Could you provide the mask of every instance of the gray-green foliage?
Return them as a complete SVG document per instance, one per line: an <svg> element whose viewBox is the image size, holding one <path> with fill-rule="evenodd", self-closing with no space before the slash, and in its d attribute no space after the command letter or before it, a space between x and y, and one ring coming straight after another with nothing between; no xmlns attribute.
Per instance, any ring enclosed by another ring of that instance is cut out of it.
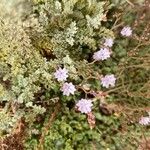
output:
<svg viewBox="0 0 150 150"><path fill-rule="evenodd" d="M43 3L34 9L39 11L39 17L44 20L40 21L41 23L47 27L48 27L48 33L50 37L50 46L49 48L53 53L56 57L61 58L65 56L66 54L70 54L71 56L75 56L76 59L87 55L89 50L92 51L96 50L100 43L101 43L101 39L105 37L106 36L112 36L113 38L113 34L109 29L109 31L105 28L101 26L101 21L104 20L105 15L106 15L104 7L104 4L109 4L102 2L91 1L85 0L81 1L75 0L71 0L67 1L62 1L61 3L58 1L46 1L43 5ZM89 47L88 50L83 53L83 49L82 46L86 46ZM45 24L45 20L47 21ZM77 57L77 55L79 56L81 57Z"/></svg>
<svg viewBox="0 0 150 150"><path fill-rule="evenodd" d="M28 28L37 28L33 30L38 29L37 33L40 32L40 28L35 25L39 25L39 24L36 19L30 20L29 20L25 22L22 21L23 16L15 16L13 13L11 16L11 10L9 10L9 8L7 13L10 15L2 14L1 13L0 27L1 31L0 32L0 68L0 85L1 89L0 98L1 103L3 103L7 101L8 104L12 105L16 102L19 106L22 102L24 104L34 100L35 99L34 94L38 92L42 88L38 85L42 82L40 81L38 80L43 77L40 75L43 71L43 75L47 73L48 67L49 64L46 61L40 54L32 45L32 42L29 35L28 34ZM34 116L37 113L40 113L41 109L44 109L38 106L34 105L33 107L35 111L35 114L33 113ZM47 76L42 78L44 78L44 82L49 83L49 76ZM10 119L14 119L11 116L12 116L11 111L9 114L9 108L6 112L8 113L8 117L10 116ZM19 116L17 112L21 110L18 107L15 113ZM25 107L20 111L24 112L25 108ZM12 7L12 9L17 9L13 7ZM38 72L38 69L42 71ZM2 4L0 5L4 4L6 3L0 3ZM39 81L38 83L35 82ZM47 78L48 81L46 81ZM0 121L3 122L3 120Z"/></svg>
<svg viewBox="0 0 150 150"><path fill-rule="evenodd" d="M0 98L1 103L7 103L11 106L15 107L15 113L21 111L25 113L27 118L29 109L33 109L33 116L39 113L45 112L46 108L38 104L38 101L43 101L54 98L60 94L59 90L60 86L53 77L54 70L60 65L64 65L69 71L71 81L72 80L80 80L80 76L86 77L90 75L86 69L83 70L83 74L78 71L77 70L89 67L88 62L83 59L89 57L88 55L97 49L104 37L113 36L113 32L101 26L101 22L106 15L104 7L107 8L108 3L88 0L79 1L81 0L72 0L59 2L54 0L38 2L33 1L33 3L26 1L13 1L8 2L3 0L0 6L8 6L8 8L1 14L0 19L0 69L1 72L0 77L0 86L1 90L0 94ZM30 11L26 13L23 8L24 2L26 6ZM33 10L31 6L35 4ZM17 103L17 107L13 105ZM31 117L30 112L28 117ZM89 69L93 69L91 66ZM40 93L43 93L42 97ZM48 94L48 97L44 96ZM10 118L11 118L11 111Z"/></svg>

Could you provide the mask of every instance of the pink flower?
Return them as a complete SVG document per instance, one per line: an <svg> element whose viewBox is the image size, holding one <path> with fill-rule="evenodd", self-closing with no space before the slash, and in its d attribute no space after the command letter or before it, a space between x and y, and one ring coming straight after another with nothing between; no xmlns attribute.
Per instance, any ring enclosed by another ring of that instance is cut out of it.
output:
<svg viewBox="0 0 150 150"><path fill-rule="evenodd" d="M62 87L61 90L63 93L63 95L69 96L70 94L74 95L75 90L76 91L75 87L71 82L69 83L65 82Z"/></svg>
<svg viewBox="0 0 150 150"><path fill-rule="evenodd" d="M139 124L144 125L149 125L150 123L150 117L141 117L139 121Z"/></svg>
<svg viewBox="0 0 150 150"><path fill-rule="evenodd" d="M121 35L124 36L128 37L132 35L132 31L131 27L125 26L127 27L124 27L121 31Z"/></svg>
<svg viewBox="0 0 150 150"><path fill-rule="evenodd" d="M54 74L55 78L59 81L65 81L67 79L68 75L68 70L64 69L66 68L61 69L63 68L59 68Z"/></svg>
<svg viewBox="0 0 150 150"><path fill-rule="evenodd" d="M100 50L94 53L93 58L93 59L97 61L101 60L105 60L110 57L111 53L108 48L101 48Z"/></svg>
<svg viewBox="0 0 150 150"><path fill-rule="evenodd" d="M112 73L111 75L106 75L105 77L101 78L101 82L103 87L109 88L109 86L114 87L115 85L116 78L115 77Z"/></svg>
<svg viewBox="0 0 150 150"><path fill-rule="evenodd" d="M86 114L90 112L91 112L91 108L93 105L91 100L83 99L81 99L81 101L80 99L76 105L79 111L81 111L81 113L85 113Z"/></svg>
<svg viewBox="0 0 150 150"><path fill-rule="evenodd" d="M113 39L111 38L107 38L106 40L105 38L105 42L104 45L110 47L112 47L114 43Z"/></svg>

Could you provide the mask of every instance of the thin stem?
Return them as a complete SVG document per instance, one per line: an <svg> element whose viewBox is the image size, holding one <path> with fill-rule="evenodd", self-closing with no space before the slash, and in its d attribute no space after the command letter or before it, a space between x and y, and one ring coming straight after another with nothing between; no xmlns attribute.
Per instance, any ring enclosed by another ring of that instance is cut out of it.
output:
<svg viewBox="0 0 150 150"><path fill-rule="evenodd" d="M127 3L133 7L134 7L134 5L131 1L127 0L126 1Z"/></svg>
<svg viewBox="0 0 150 150"><path fill-rule="evenodd" d="M105 92L108 94L110 93L118 90L123 88L125 87L119 86L121 87L114 88L108 91Z"/></svg>
<svg viewBox="0 0 150 150"><path fill-rule="evenodd" d="M48 122L44 129L44 131L43 131L41 136L40 139L39 145L37 149L38 150L44 150L44 139L47 134L50 127L51 127L52 123L53 122L55 118L58 113L60 106L60 104L59 101L55 107L54 111L50 117Z"/></svg>

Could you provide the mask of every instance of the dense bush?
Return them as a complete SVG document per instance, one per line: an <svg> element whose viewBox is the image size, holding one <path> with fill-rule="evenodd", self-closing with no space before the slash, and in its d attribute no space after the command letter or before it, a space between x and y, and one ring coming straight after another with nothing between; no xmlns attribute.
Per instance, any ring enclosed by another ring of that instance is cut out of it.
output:
<svg viewBox="0 0 150 150"><path fill-rule="evenodd" d="M10 0L11 1L2 0L0 7L1 12L0 15L0 104L1 108L0 115L0 132L3 139L1 148L4 144L8 145L9 149L14 149L11 142L7 143L8 141L6 137L21 136L20 142L24 143L24 149L34 149L55 150L59 149L68 150L118 149L137 149L141 140L150 136L148 132L144 133L147 127L143 127L139 124L149 124L138 119L149 112L150 86L149 74L150 58L150 43L149 2L139 1L131 2L127 0L120 1L83 0L33 0L28 1Z"/></svg>

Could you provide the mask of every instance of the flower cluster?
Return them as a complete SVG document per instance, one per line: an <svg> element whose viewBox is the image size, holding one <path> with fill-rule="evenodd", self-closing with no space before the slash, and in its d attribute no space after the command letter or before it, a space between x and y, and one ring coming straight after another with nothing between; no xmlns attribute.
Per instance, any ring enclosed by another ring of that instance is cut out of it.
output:
<svg viewBox="0 0 150 150"><path fill-rule="evenodd" d="M81 101L80 99L76 105L78 109L81 113L85 113L86 114L90 112L91 112L91 108L93 105L91 100L83 99L81 99Z"/></svg>
<svg viewBox="0 0 150 150"><path fill-rule="evenodd" d="M67 83L64 83L61 89L61 90L63 93L63 95L69 96L70 94L74 95L75 90L76 91L75 87L71 82L69 83L65 82Z"/></svg>
<svg viewBox="0 0 150 150"><path fill-rule="evenodd" d="M149 116L145 117L141 117L139 121L139 124L144 125L150 125L150 113L149 111L148 114Z"/></svg>
<svg viewBox="0 0 150 150"><path fill-rule="evenodd" d="M131 27L128 26L124 27L121 31L121 35L124 36L128 37L132 35L132 31Z"/></svg>
<svg viewBox="0 0 150 150"><path fill-rule="evenodd" d="M98 51L93 54L93 58L95 61L106 60L109 58L110 58L112 52L111 52L110 48L113 46L114 42L113 38L109 37L110 38L106 38L103 45L105 46ZM87 114L91 112L93 104L92 105L92 100L82 98L82 99L77 102L76 104L76 108L82 113L83 113ZM108 88L110 87L114 87L116 82L116 78L114 74L110 74L102 77L101 80L102 87ZM67 96L74 95L76 89L72 82L67 82L63 83L63 84L61 88L62 93L63 91L63 95ZM59 81L66 81L68 77L68 70L65 68L59 68L54 74L54 75L58 82ZM132 31L130 27L124 27L121 31L121 35L128 37L129 36L132 34ZM149 119L145 118L147 117L142 117L140 121L140 124L145 124L149 122Z"/></svg>
<svg viewBox="0 0 150 150"><path fill-rule="evenodd" d="M59 68L54 74L55 78L59 81L66 81L66 80L68 77L68 70L64 69L66 68L61 69L63 68Z"/></svg>
<svg viewBox="0 0 150 150"><path fill-rule="evenodd" d="M69 96L70 94L74 95L74 93L76 90L75 86L70 82L70 83L65 82L62 87L61 90L63 93L63 95ZM63 68L60 68L57 70L56 71L54 74L55 78L59 81L66 81L66 80L68 77L68 70L65 68L61 69Z"/></svg>
<svg viewBox="0 0 150 150"><path fill-rule="evenodd" d="M107 75L101 78L101 82L103 87L109 88L109 86L114 87L115 85L116 78L115 77L112 73L111 75Z"/></svg>
<svg viewBox="0 0 150 150"><path fill-rule="evenodd" d="M150 125L150 117L141 117L139 121L139 124L144 125Z"/></svg>
<svg viewBox="0 0 150 150"><path fill-rule="evenodd" d="M110 58L111 52L111 50L109 48L113 46L114 42L112 38L106 38L104 44L104 46L107 46L104 48L99 48L101 49L93 54L93 58L95 61L99 61L102 60L102 61L107 59Z"/></svg>
<svg viewBox="0 0 150 150"><path fill-rule="evenodd" d="M93 58L93 59L97 61L101 60L105 60L109 58L111 54L110 50L107 48L101 48L100 50L94 53Z"/></svg>
<svg viewBox="0 0 150 150"><path fill-rule="evenodd" d="M108 47L112 47L114 43L113 39L111 38L106 38L105 41L104 46Z"/></svg>

